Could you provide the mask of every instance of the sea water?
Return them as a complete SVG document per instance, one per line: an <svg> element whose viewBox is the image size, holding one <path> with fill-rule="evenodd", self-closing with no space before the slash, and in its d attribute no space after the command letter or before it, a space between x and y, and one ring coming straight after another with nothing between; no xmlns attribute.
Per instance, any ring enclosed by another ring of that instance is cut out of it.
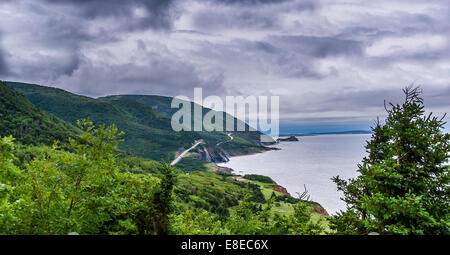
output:
<svg viewBox="0 0 450 255"><path fill-rule="evenodd" d="M332 182L331 178L338 175L342 178L352 178L358 175L357 166L362 160L366 153L365 149L366 141L370 139L370 134L340 134L336 135L298 136L299 142L282 142L274 146L281 149L246 156L232 157L229 162L218 165L233 168L236 174L242 175L247 174L257 174L269 176L280 185L286 188L291 195L296 197L297 193L303 194L305 185L311 200L319 203L326 209L329 214L334 214L346 208L346 204L340 198L344 195L336 190L336 184Z"/></svg>

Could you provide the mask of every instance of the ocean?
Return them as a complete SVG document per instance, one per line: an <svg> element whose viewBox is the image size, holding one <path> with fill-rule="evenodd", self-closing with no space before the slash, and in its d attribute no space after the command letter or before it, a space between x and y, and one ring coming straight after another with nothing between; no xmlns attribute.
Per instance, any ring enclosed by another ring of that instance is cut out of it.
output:
<svg viewBox="0 0 450 255"><path fill-rule="evenodd" d="M345 209L347 205L340 198L343 194L337 191L335 183L330 179L334 176L338 175L343 178L351 178L357 176L357 164L361 163L362 159L366 154L365 150L366 140L370 140L370 134L340 134L336 135L298 136L299 142L283 142L274 146L281 149L251 155L232 157L229 162L218 165L233 168L236 174L242 175L247 174L257 174L269 176L280 185L286 188L289 193L293 196L303 193L305 184L311 200L320 203L327 211L330 215Z"/></svg>

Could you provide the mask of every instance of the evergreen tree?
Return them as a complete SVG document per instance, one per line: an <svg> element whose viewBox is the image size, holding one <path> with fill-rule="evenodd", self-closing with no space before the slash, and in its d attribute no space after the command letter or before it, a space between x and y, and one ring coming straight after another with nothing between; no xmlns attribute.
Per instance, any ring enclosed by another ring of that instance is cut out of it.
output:
<svg viewBox="0 0 450 255"><path fill-rule="evenodd" d="M401 105L391 103L385 107L388 115L384 125L377 120L371 140L366 144L367 155L359 166L359 176L348 181L340 179L339 176L332 178L339 190L344 192L344 200L347 204L347 211L338 213L332 220L332 227L340 234L366 234L373 231L386 234L450 234L449 191L449 134L443 133L444 117L439 118L429 114L425 115L423 100L420 96L421 92L420 88L404 88L405 100Z"/></svg>

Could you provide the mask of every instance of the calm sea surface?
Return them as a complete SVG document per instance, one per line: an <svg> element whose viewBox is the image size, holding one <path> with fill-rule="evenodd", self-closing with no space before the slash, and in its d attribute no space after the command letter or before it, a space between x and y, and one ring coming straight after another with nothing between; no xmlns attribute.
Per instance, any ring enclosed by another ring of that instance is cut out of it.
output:
<svg viewBox="0 0 450 255"><path fill-rule="evenodd" d="M349 178L357 176L357 165L366 154L364 147L366 140L370 139L370 134L345 134L340 135L323 135L298 137L299 142L283 142L275 146L282 150L270 151L253 155L234 157L228 162L219 165L229 167L235 170L235 174L259 174L269 176L280 185L284 186L292 196L296 196L297 192L301 194L304 190L304 185L306 185L311 200L318 202L331 214L345 209L345 203L339 198L343 195L336 190L336 186L331 179L334 176L338 175L345 178Z"/></svg>

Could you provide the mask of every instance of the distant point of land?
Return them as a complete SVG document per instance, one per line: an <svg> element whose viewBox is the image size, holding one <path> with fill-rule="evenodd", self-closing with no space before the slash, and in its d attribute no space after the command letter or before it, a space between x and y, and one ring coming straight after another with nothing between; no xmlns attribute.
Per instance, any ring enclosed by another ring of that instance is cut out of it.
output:
<svg viewBox="0 0 450 255"><path fill-rule="evenodd" d="M345 131L319 132L301 133L296 133L282 134L279 136L309 136L320 135L345 134L371 134L374 132L367 130L351 130L349 131Z"/></svg>

